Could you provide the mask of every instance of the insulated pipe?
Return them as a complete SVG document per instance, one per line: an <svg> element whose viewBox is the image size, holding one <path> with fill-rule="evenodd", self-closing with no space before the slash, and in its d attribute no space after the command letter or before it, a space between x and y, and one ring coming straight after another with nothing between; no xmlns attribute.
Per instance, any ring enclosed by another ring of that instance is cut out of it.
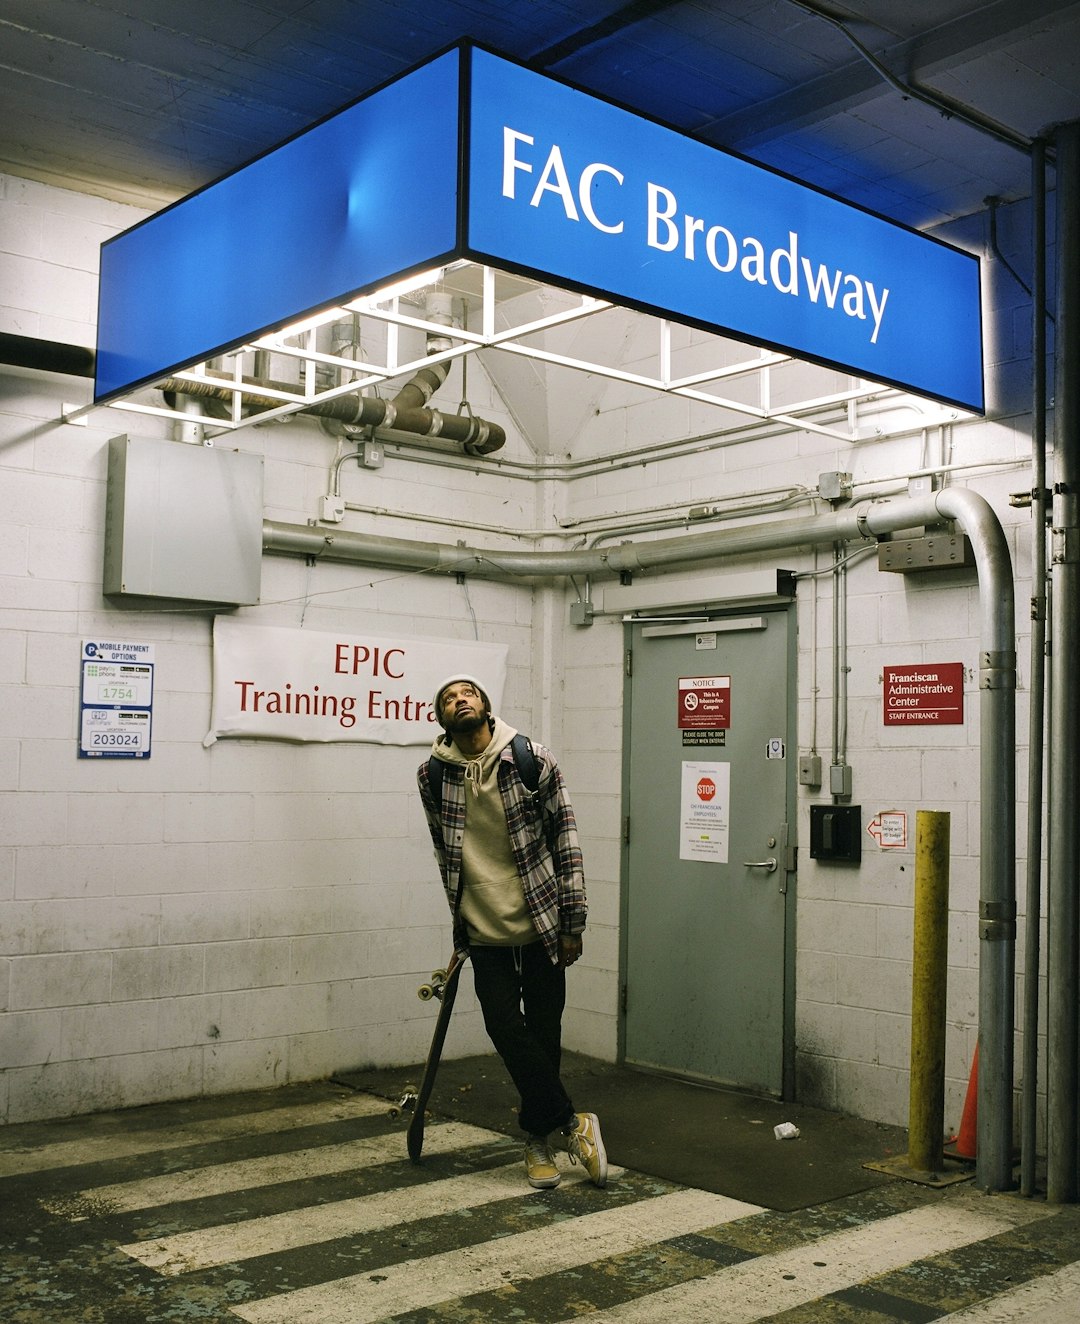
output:
<svg viewBox="0 0 1080 1324"><path fill-rule="evenodd" d="M1072 1202L1078 1198L1078 1138L1080 1073L1078 1069L1080 897L1080 851L1075 827L1080 820L1080 690L1076 675L1076 660L1080 653L1080 191L1080 122L1057 129L1057 266L1054 517L1053 521L1050 796L1051 806L1047 916L1048 945L1047 1088L1047 1200L1056 1203Z"/></svg>
<svg viewBox="0 0 1080 1324"><path fill-rule="evenodd" d="M446 365L436 364L422 368L402 389L393 400L370 396L344 395L303 407L298 413L332 419L349 426L393 429L427 437L436 437L460 444L467 454L485 455L502 448L506 439L505 430L498 424L470 415L448 414L426 407L425 403L446 377ZM231 379L223 376L221 382L169 379L158 386L165 393L230 403L234 394L227 384ZM283 400L244 390L244 404L264 409L280 408ZM264 383L276 390L291 392L296 388L281 383Z"/></svg>
<svg viewBox="0 0 1080 1324"><path fill-rule="evenodd" d="M490 552L467 547L384 538L346 531L264 521L263 550L309 557L448 574L472 574L485 578L617 575L705 562L730 556L841 541L870 540L887 533L944 520L959 521L971 541L980 584L980 675L981 769L979 1041L980 1051L977 1182L986 1190L1006 1190L1012 1186L1013 1028L1015 949L1015 689L1014 592L1011 563L1004 532L986 499L966 489L950 488L923 498L901 498L797 520L779 521L676 538L565 552Z"/></svg>
<svg viewBox="0 0 1080 1324"><path fill-rule="evenodd" d="M50 341L0 331L0 363L53 373L90 378L95 376L95 350L65 343Z"/></svg>
<svg viewBox="0 0 1080 1324"><path fill-rule="evenodd" d="M950 813L920 810L916 814L910 1070L908 1164L915 1172L940 1173L944 1168L944 1088L949 897Z"/></svg>

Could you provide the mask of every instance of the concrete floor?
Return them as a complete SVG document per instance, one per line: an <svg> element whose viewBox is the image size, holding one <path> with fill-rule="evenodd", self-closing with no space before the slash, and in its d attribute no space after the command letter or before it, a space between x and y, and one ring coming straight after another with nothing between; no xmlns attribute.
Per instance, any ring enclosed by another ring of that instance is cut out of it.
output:
<svg viewBox="0 0 1080 1324"><path fill-rule="evenodd" d="M935 1190L861 1166L896 1151L900 1133L819 1112L678 1085L571 1056L566 1074L578 1101L602 1116L613 1172L601 1191L566 1164L559 1189L533 1192L524 1181L511 1092L492 1058L448 1063L436 1094L423 1159L412 1165L404 1154L405 1118L393 1117L387 1103L415 1072L346 1073L336 1080L0 1129L0 1317L8 1324L143 1324L201 1320L279 1324L333 1324L507 1321L609 1320L871 1324L948 1318L962 1324L1074 1324L1080 1292L1080 1208L979 1193L970 1181ZM799 1140L776 1141L771 1130L777 1119L800 1125Z"/></svg>
<svg viewBox="0 0 1080 1324"><path fill-rule="evenodd" d="M906 1131L812 1108L703 1087L607 1063L573 1053L564 1054L562 1080L577 1107L598 1114L612 1161L641 1172L779 1210L794 1210L878 1186L889 1179L863 1165L907 1154ZM499 1059L489 1054L442 1063L428 1110L517 1137L516 1093ZM418 1082L418 1067L340 1072L337 1080L395 1101ZM798 1140L777 1141L772 1128L782 1122L792 1122L800 1131Z"/></svg>

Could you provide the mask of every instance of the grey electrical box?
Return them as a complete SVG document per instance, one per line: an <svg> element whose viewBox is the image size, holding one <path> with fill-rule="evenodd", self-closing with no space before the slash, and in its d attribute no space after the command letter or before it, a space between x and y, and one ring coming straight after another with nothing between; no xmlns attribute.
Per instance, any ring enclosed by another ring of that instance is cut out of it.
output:
<svg viewBox="0 0 1080 1324"><path fill-rule="evenodd" d="M108 453L103 592L119 604L153 607L162 600L211 606L232 606L258 603L260 593L263 508L263 457L222 448L123 435L110 438Z"/></svg>
<svg viewBox="0 0 1080 1324"><path fill-rule="evenodd" d="M810 806L810 842L809 853L812 859L857 862L861 860L861 806L853 805L819 804Z"/></svg>

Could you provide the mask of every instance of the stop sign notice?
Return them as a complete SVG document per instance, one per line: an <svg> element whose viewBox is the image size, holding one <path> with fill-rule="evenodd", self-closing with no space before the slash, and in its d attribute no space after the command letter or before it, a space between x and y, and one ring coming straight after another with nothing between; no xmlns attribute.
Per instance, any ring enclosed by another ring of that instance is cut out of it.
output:
<svg viewBox="0 0 1080 1324"><path fill-rule="evenodd" d="M696 789L699 799L708 802L712 800L716 793L716 786L712 779L707 777L703 777L698 781Z"/></svg>

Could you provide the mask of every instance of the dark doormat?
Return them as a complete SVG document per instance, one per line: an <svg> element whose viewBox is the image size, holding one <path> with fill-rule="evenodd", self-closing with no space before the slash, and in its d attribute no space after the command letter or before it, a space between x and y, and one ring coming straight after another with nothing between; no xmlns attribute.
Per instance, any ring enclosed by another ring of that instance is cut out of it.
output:
<svg viewBox="0 0 1080 1324"><path fill-rule="evenodd" d="M610 1162L629 1169L781 1211L802 1209L898 1179L863 1167L907 1152L907 1131L822 1110L710 1088L637 1071L574 1053L565 1053L562 1075L576 1106L599 1116ZM429 1108L431 1114L517 1136L516 1092L497 1056L483 1055L442 1062ZM420 1081L421 1065L402 1068L358 1069L336 1073L337 1082L396 1102ZM773 1127L786 1121L797 1126L797 1139L777 1140ZM409 1118L400 1119L403 1133Z"/></svg>

